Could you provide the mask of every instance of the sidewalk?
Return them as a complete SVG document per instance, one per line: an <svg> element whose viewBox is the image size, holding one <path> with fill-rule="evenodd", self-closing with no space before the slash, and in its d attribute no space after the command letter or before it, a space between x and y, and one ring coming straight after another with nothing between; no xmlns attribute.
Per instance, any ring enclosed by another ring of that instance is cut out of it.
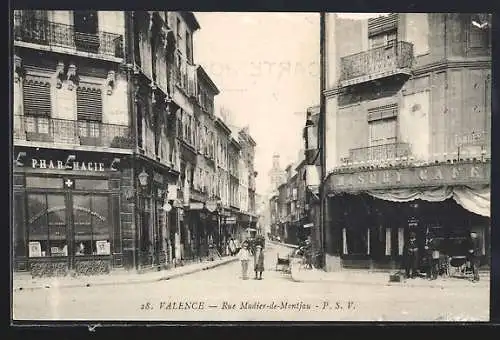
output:
<svg viewBox="0 0 500 340"><path fill-rule="evenodd" d="M197 263L193 263L165 270L139 274L134 271L117 271L113 272L108 275L84 276L75 277L33 278L28 274L24 274L14 273L13 282L13 290L15 291L54 288L64 288L85 287L109 285L118 285L157 282L157 281L168 280L175 278L210 269L236 261L238 257L225 257L212 261L206 261Z"/></svg>
<svg viewBox="0 0 500 340"><path fill-rule="evenodd" d="M298 246L297 245L289 244L273 241L266 240L266 242L267 242L273 245L277 246L281 246L289 248L298 248Z"/></svg>
<svg viewBox="0 0 500 340"><path fill-rule="evenodd" d="M292 263L291 270L292 280L298 282L328 282L352 285L366 285L389 286L412 287L442 288L463 287L466 285L477 287L490 287L490 273L480 273L480 281L475 284L465 279L452 277L446 278L441 278L431 281L423 278L409 279L405 279L401 282L389 282L389 275L393 272L374 272L359 270L344 270L337 272L327 272L315 269L310 270L304 269L299 269L297 264Z"/></svg>

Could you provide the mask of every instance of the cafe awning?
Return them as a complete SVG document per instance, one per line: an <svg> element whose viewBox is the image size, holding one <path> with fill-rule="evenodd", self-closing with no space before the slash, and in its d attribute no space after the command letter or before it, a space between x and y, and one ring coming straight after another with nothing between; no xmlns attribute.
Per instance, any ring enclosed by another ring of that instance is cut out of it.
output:
<svg viewBox="0 0 500 340"><path fill-rule="evenodd" d="M398 202L408 202L418 199L431 202L441 202L447 199L452 198L465 209L479 215L483 216L490 217L490 186L477 186L473 187L463 186L456 186L454 187L445 186L433 188L413 188L403 189L381 190L370 190L366 193L376 198L389 201Z"/></svg>

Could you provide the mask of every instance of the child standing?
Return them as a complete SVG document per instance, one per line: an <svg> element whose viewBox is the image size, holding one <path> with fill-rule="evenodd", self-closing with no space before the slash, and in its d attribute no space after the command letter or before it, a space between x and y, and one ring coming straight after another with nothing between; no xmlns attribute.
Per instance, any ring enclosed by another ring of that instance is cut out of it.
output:
<svg viewBox="0 0 500 340"><path fill-rule="evenodd" d="M242 273L242 279L247 281L248 277L248 263L250 259L250 253L248 249L248 246L246 242L244 242L241 249L238 254L239 255L239 259L241 263Z"/></svg>

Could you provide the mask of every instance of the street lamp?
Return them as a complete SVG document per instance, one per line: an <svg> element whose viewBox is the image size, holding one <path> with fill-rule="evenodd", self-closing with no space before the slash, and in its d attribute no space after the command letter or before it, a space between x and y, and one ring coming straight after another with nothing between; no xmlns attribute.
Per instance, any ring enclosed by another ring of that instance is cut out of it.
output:
<svg viewBox="0 0 500 340"><path fill-rule="evenodd" d="M148 179L149 175L145 172L144 167L142 171L138 176L139 182L142 187L144 188L146 187L148 183Z"/></svg>

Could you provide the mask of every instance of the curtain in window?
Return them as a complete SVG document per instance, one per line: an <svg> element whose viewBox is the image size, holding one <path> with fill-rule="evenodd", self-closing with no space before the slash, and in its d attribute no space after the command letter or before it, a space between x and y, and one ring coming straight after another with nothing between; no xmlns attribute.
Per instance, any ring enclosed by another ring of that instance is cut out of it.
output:
<svg viewBox="0 0 500 340"><path fill-rule="evenodd" d="M386 144L390 143L394 143L396 140L396 119L386 119L382 120L371 121L369 124L369 128L370 146L374 146Z"/></svg>

